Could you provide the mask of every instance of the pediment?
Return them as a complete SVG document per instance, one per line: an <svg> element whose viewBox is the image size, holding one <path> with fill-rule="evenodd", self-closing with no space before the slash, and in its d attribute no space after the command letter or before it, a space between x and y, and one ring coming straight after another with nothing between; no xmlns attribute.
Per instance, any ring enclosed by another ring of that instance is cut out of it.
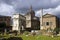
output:
<svg viewBox="0 0 60 40"><path fill-rule="evenodd" d="M50 14L47 14L43 15L43 17L55 17L55 15Z"/></svg>

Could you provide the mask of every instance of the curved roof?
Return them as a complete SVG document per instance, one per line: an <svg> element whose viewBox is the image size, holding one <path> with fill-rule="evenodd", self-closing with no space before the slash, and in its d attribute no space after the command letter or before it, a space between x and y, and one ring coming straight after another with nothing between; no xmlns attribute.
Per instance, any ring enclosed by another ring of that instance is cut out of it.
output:
<svg viewBox="0 0 60 40"><path fill-rule="evenodd" d="M32 13L35 13L33 9L32 10L32 6L31 6L26 15L28 15Z"/></svg>

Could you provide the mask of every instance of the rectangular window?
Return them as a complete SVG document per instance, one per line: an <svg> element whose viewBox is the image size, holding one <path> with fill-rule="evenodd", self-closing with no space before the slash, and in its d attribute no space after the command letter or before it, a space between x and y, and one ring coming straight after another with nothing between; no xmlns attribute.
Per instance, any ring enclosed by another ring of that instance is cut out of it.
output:
<svg viewBox="0 0 60 40"><path fill-rule="evenodd" d="M49 22L46 22L46 25L49 26Z"/></svg>

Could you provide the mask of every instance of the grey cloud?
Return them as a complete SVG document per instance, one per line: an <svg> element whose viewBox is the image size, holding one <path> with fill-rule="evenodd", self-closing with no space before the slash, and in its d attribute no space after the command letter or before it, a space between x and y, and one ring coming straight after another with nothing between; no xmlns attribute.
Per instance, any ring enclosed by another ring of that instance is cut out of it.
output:
<svg viewBox="0 0 60 40"><path fill-rule="evenodd" d="M51 8L55 8L60 5L60 0L0 0L0 4L3 3L13 6L15 11L18 12L26 12L32 4L33 10L35 10L36 11L41 9L42 8L47 9Z"/></svg>
<svg viewBox="0 0 60 40"><path fill-rule="evenodd" d="M13 7L13 6L7 4L1 3L0 6L0 15L10 15L11 16L15 11Z"/></svg>
<svg viewBox="0 0 60 40"><path fill-rule="evenodd" d="M41 7L46 8L53 8L59 5L60 3L60 1L59 0L53 1L55 0L0 0L2 2L7 3L5 4L10 4L17 8L27 8L28 6L28 9L31 4L35 10L36 7L37 8L43 8Z"/></svg>

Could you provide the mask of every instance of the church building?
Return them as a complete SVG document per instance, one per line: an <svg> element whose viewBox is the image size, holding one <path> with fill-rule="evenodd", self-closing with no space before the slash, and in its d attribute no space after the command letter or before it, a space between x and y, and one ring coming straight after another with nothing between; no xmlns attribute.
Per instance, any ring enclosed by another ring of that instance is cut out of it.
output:
<svg viewBox="0 0 60 40"><path fill-rule="evenodd" d="M26 30L30 30L28 31L35 30L39 30L40 26L39 28L40 22L39 21L39 17L36 17L35 14L34 10L32 9L32 5L29 10L25 16L26 18Z"/></svg>
<svg viewBox="0 0 60 40"><path fill-rule="evenodd" d="M48 13L42 16L42 18L43 20L42 21L40 20L40 24L42 22L42 26L40 26L40 30L44 29L45 30L49 31L49 29L51 29L50 31L56 30L59 29L59 18L57 16L49 14ZM40 19L41 19L41 18Z"/></svg>

